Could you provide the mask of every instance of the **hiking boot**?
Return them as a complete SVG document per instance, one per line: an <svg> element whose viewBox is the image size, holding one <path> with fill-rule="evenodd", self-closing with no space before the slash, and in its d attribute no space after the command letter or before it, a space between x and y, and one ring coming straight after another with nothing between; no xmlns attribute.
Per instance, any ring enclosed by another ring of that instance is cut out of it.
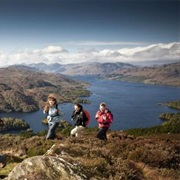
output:
<svg viewBox="0 0 180 180"><path fill-rule="evenodd" d="M72 138L77 136L73 135L75 134L71 134L70 137L72 137Z"/></svg>

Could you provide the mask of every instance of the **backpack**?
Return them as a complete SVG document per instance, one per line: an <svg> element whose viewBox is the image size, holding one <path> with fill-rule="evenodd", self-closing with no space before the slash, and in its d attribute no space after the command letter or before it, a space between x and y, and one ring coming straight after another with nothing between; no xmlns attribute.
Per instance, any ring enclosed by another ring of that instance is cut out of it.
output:
<svg viewBox="0 0 180 180"><path fill-rule="evenodd" d="M87 121L85 123L86 126L88 126L90 122L90 114L87 110L83 110L83 111L85 114L87 118Z"/></svg>
<svg viewBox="0 0 180 180"><path fill-rule="evenodd" d="M112 120L113 122L113 114L112 113L108 108L107 111L110 115L111 113Z"/></svg>
<svg viewBox="0 0 180 180"><path fill-rule="evenodd" d="M111 111L109 110L108 109L108 113L110 113L112 117L113 120L113 115Z"/></svg>

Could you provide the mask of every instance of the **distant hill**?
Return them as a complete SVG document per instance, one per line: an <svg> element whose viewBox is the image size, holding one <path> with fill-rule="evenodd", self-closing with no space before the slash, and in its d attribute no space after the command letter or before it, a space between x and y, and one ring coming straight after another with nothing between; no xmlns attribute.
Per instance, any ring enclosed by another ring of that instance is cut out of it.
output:
<svg viewBox="0 0 180 180"><path fill-rule="evenodd" d="M180 61L179 63L167 64L162 65L153 67L141 67L127 68L119 69L115 71L110 74L105 75L105 77L111 79L116 80L120 80L133 82L137 82L149 84L158 84L165 85L180 86Z"/></svg>
<svg viewBox="0 0 180 180"><path fill-rule="evenodd" d="M66 77L64 75L40 72L34 69L24 66L17 67L0 68L0 112L9 112L13 111L24 112L28 112L35 111L44 106L44 104L49 93L53 93L57 94L57 98L58 102L68 102L72 101L81 95L84 96L88 96L89 92L85 88L85 84L77 82Z"/></svg>
<svg viewBox="0 0 180 180"><path fill-rule="evenodd" d="M64 65L56 63L54 64L49 64L49 65L44 63L32 64L31 64L27 66L37 70L38 69L42 71L57 73L61 73L61 74L73 76L76 75L103 75L108 74L114 71L124 68L131 68L136 67L130 64L122 63L100 63L94 62L90 63L84 63L66 64Z"/></svg>
<svg viewBox="0 0 180 180"><path fill-rule="evenodd" d="M23 68L32 69L36 71L42 71L56 73L60 73L66 75L72 76L81 75L94 75L109 79L125 81L152 84L160 84L165 85L180 86L180 62L169 64L160 65L154 66L146 66L142 67L124 63L99 63L94 62L90 63L84 63L68 64L64 65L56 63L57 64L44 64L46 63L31 64L27 66L17 66Z"/></svg>
<svg viewBox="0 0 180 180"><path fill-rule="evenodd" d="M63 72L62 72L63 74L72 75L101 75L110 74L110 73L120 69L129 68L133 68L134 66L130 64L120 63L83 63L85 64L80 64L73 67L72 66L68 68Z"/></svg>

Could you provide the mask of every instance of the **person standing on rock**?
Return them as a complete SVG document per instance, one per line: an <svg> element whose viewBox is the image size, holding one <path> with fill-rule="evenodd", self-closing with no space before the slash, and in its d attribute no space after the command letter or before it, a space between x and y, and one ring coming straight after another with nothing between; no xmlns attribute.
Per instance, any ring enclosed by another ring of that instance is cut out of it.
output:
<svg viewBox="0 0 180 180"><path fill-rule="evenodd" d="M44 108L44 113L47 114L48 128L49 126L48 132L46 136L46 139L54 139L55 137L55 131L59 124L60 119L59 118L60 113L58 107L57 101L55 96L54 94L50 94L48 97L46 104Z"/></svg>
<svg viewBox="0 0 180 180"><path fill-rule="evenodd" d="M99 107L99 110L96 112L95 117L96 121L97 119L99 130L96 137L102 140L107 140L107 135L106 135L108 128L109 130L110 125L113 121L113 116L110 110L107 108L105 103L103 102L102 102Z"/></svg>

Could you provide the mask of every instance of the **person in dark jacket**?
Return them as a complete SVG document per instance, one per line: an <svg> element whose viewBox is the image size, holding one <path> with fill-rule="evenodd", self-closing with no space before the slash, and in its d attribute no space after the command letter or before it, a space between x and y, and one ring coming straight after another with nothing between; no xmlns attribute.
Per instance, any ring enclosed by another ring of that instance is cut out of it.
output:
<svg viewBox="0 0 180 180"><path fill-rule="evenodd" d="M86 122L88 118L87 118L85 113L84 113L82 105L81 105L77 103L77 104L74 105L74 110L72 114L71 119L75 122L75 126L71 131L70 133L71 137L75 137L73 136L77 137L81 135L80 134L84 129L86 126Z"/></svg>
<svg viewBox="0 0 180 180"><path fill-rule="evenodd" d="M103 101L100 105L100 107L98 111L97 111L95 115L95 119L97 120L98 124L99 130L96 137L102 140L107 140L107 138L106 134L108 129L109 129L110 125L113 121L113 117L112 114L108 108L107 108L105 103Z"/></svg>

